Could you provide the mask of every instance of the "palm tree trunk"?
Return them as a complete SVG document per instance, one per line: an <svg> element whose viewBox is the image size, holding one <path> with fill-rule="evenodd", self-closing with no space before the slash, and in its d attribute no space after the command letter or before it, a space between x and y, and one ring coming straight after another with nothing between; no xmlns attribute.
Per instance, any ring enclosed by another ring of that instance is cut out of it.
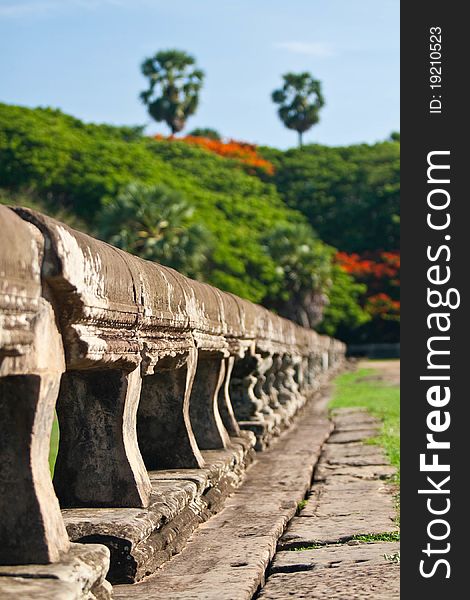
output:
<svg viewBox="0 0 470 600"><path fill-rule="evenodd" d="M301 148L303 145L302 140L302 136L303 134L300 130L298 133L299 148Z"/></svg>

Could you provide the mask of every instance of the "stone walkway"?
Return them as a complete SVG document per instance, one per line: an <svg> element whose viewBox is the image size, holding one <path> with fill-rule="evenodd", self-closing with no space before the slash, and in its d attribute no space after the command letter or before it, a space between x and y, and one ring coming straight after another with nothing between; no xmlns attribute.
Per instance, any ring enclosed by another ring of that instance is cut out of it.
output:
<svg viewBox="0 0 470 600"><path fill-rule="evenodd" d="M394 502L390 484L384 481L394 473L380 447L364 444L363 440L376 434L380 423L366 412L355 409L343 409L335 412L333 419L336 428L323 449L307 504L292 521L278 544L278 551L271 565L266 583L256 598L260 600L307 599L363 599L380 600L399 598L399 566L396 561L399 545L395 542L359 542L357 536L372 536L396 531Z"/></svg>
<svg viewBox="0 0 470 600"><path fill-rule="evenodd" d="M114 586L115 600L256 600L309 599L380 600L399 598L399 566L395 560L399 549L398 543L385 541L361 542L356 537L396 532L393 490L387 480L394 472L380 447L364 444L363 440L376 434L381 423L362 410L342 409L333 414L334 431L331 435L332 423L324 418L328 396L320 404L306 406L296 425L268 450L259 454L244 483L228 500L220 513L198 528L183 551L151 576L138 584ZM300 511L301 501L307 493L308 501Z"/></svg>
<svg viewBox="0 0 470 600"><path fill-rule="evenodd" d="M135 585L114 585L114 599L120 600L251 600L264 580L266 571L275 553L278 540L295 514L298 505L310 488L314 469L320 456L321 450L332 429L332 424L325 416L325 406L329 398L326 394L320 401L307 404L297 418L292 428L287 431L267 450L258 454L255 462L248 471L244 482L226 502L222 511L200 526L190 539L183 551L168 562L153 575Z"/></svg>

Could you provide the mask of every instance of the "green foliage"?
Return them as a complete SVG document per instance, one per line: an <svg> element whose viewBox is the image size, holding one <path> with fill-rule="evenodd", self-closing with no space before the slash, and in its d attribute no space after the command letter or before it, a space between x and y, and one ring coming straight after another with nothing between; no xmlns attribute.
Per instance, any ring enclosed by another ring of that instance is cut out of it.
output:
<svg viewBox="0 0 470 600"><path fill-rule="evenodd" d="M287 223L278 225L267 234L263 240L267 252L276 265L276 273L278 277L278 285L272 289L272 295L264 300L267 306L276 310L282 315L295 321L306 327L313 327L321 321L324 307L328 300L327 294L331 285L332 256L334 251L318 239L311 227L304 223L295 224Z"/></svg>
<svg viewBox="0 0 470 600"><path fill-rule="evenodd" d="M186 53L178 50L165 50L157 53L143 62L141 68L143 75L149 79L149 88L140 94L141 99L148 109L150 116L159 122L164 121L170 127L172 134L180 131L184 128L187 118L195 113L198 105L200 91L204 77L203 71L195 67L195 59Z"/></svg>
<svg viewBox="0 0 470 600"><path fill-rule="evenodd" d="M284 189L276 177L272 180L249 173L239 161L217 155L203 148L181 141L155 140L143 137L139 128L86 124L57 110L25 108L0 104L0 202L30 206L147 258L171 265L183 272L255 302L263 303L301 322L315 323L325 304L325 294L330 294L330 304L326 305L324 329L330 333L344 322L353 327L361 322L361 312L355 301L356 289L348 276L339 274L331 263L332 252L311 229L300 212L286 206L278 190ZM282 153L269 150L283 172Z"/></svg>
<svg viewBox="0 0 470 600"><path fill-rule="evenodd" d="M45 199L39 197L31 191L26 189L18 192L8 190L0 188L0 205L19 206L32 209L46 214L62 222L67 224L71 227L87 233L92 233L91 229L85 221L72 212Z"/></svg>
<svg viewBox="0 0 470 600"><path fill-rule="evenodd" d="M133 183L124 188L117 196L105 199L103 208L98 216L98 233L108 242L131 253L136 254L145 259L158 262L173 268L190 277L202 279L207 269L207 258L212 250L210 233L200 224L190 221L194 211L186 202L181 194L161 185L149 187L139 183Z"/></svg>
<svg viewBox="0 0 470 600"><path fill-rule="evenodd" d="M54 469L59 447L59 436L60 438L58 420L56 415L55 415L52 426L51 435L49 457L49 468L52 477L54 473Z"/></svg>
<svg viewBox="0 0 470 600"><path fill-rule="evenodd" d="M190 132L189 133L190 136L199 137L203 137L214 140L220 140L222 139L220 134L217 130L210 128L196 128Z"/></svg>
<svg viewBox="0 0 470 600"><path fill-rule="evenodd" d="M221 157L199 147L181 142L140 138L124 141L122 128L87 124L53 109L30 109L0 104L0 187L8 191L8 195L26 190L32 197L41 199L36 208L57 217L61 210L81 220L83 226L77 227L95 235L103 206L130 184L137 182L146 186L162 185L181 193L193 212L188 221L204 226L215 242L204 280L255 302L261 302L278 283L275 262L267 255L260 239L276 225L288 222L301 222L305 219L297 212L287 208L280 198L274 185L260 180L257 176L248 174L233 160Z"/></svg>
<svg viewBox="0 0 470 600"><path fill-rule="evenodd" d="M52 109L30 109L0 104L0 186L13 190L28 189L45 200L53 209L61 207L91 223L101 207L101 198L116 194L122 187L136 180L151 184L158 183L169 169L148 152L146 139L123 140L123 128L114 128L108 125L85 124L79 120Z"/></svg>
<svg viewBox="0 0 470 600"><path fill-rule="evenodd" d="M321 238L327 243L345 252L362 252L368 250L398 250L399 244L400 143L396 142L383 142L372 145L363 144L345 147L329 147L317 145L305 146L302 150L292 149L285 152L267 148L260 149L263 156L274 164L276 169L273 179L280 194L289 206L302 212Z"/></svg>
<svg viewBox="0 0 470 600"><path fill-rule="evenodd" d="M400 542L400 532L396 531L387 532L376 534L358 535L354 535L353 539L364 543L381 542ZM394 558L392 562L398 562L400 561ZM384 559L385 558L390 555L384 555Z"/></svg>
<svg viewBox="0 0 470 600"><path fill-rule="evenodd" d="M351 330L354 330L368 322L372 318L361 307L359 303L360 298L366 292L366 284L356 283L352 276L347 273L336 264L332 264L331 277L332 283L328 295L329 300L324 310L323 319L316 329L321 333L329 335L335 335L341 339L347 339Z"/></svg>
<svg viewBox="0 0 470 600"><path fill-rule="evenodd" d="M144 135L145 125L133 126L116 126L105 124L101 124L98 126L101 133L106 133L111 136L116 137L125 141L132 141L142 139Z"/></svg>
<svg viewBox="0 0 470 600"><path fill-rule="evenodd" d="M282 87L274 91L271 96L274 103L279 105L278 114L285 126L298 132L299 136L299 146L302 146L302 134L309 129L319 121L319 112L325 103L324 98L322 94L320 81L316 80L307 72L298 74L292 73L288 73L283 76L284 83Z"/></svg>
<svg viewBox="0 0 470 600"><path fill-rule="evenodd" d="M365 291L365 286L355 282L353 278L332 261L335 250L323 243L307 223L288 223L278 225L262 238L266 251L276 264L277 286L273 285L270 294L264 299L263 303L280 314L306 327L315 327L321 332L333 335L340 329L346 333L349 329L353 329L367 322L370 318L358 304L359 297Z"/></svg>

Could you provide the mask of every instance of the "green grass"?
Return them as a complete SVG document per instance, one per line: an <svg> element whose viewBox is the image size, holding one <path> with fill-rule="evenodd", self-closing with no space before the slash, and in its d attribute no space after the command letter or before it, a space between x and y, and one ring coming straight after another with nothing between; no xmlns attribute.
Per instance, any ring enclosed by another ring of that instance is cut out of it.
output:
<svg viewBox="0 0 470 600"><path fill-rule="evenodd" d="M376 437L371 439L370 443L383 446L391 463L398 470L393 480L398 486L400 482L400 397L399 386L367 378L377 375L376 370L362 368L356 371L343 374L335 379L335 388L333 398L329 405L330 409L350 407L364 407L372 414L382 420L383 426L381 433Z"/></svg>
<svg viewBox="0 0 470 600"><path fill-rule="evenodd" d="M354 535L350 538L346 538L346 540L354 540L361 543L384 542L395 542L400 541L400 534L397 530L393 532L386 532L378 534L374 534ZM343 546L345 541L340 541L335 543L323 544L313 544L295 547L289 547L285 550L296 552L323 548L327 546Z"/></svg>
<svg viewBox="0 0 470 600"><path fill-rule="evenodd" d="M397 530L396 532L388 532L377 534L357 535L353 536L353 539L362 542L395 542L400 541L400 534Z"/></svg>
<svg viewBox="0 0 470 600"><path fill-rule="evenodd" d="M385 560L394 563L399 564L400 562L400 552L396 552L392 554L387 554L386 552L383 556Z"/></svg>
<svg viewBox="0 0 470 600"><path fill-rule="evenodd" d="M56 416L54 419L51 436L49 458L49 464L51 473L51 477L54 472L54 467L58 451L59 441L59 428L57 418Z"/></svg>

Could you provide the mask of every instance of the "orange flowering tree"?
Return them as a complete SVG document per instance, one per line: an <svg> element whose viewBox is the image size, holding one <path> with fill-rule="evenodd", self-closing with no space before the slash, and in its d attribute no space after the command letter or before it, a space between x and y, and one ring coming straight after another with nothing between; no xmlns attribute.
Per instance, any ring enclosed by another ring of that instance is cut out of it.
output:
<svg viewBox="0 0 470 600"><path fill-rule="evenodd" d="M352 336L358 339L350 340L352 341L396 342L399 338L400 306L399 292L400 288L400 252L375 251L361 254L340 252L336 253L336 260L340 267L357 281L366 284L366 291L361 300L361 304L366 312L370 315L371 320Z"/></svg>
<svg viewBox="0 0 470 600"><path fill-rule="evenodd" d="M272 163L262 157L257 151L257 145L231 139L224 141L203 136L197 136L191 135L176 138L172 136L167 138L157 135L154 139L164 139L172 141L182 142L203 148L220 156L234 160L243 167L248 167L248 171L255 173L260 171L271 176L274 172L274 167Z"/></svg>

